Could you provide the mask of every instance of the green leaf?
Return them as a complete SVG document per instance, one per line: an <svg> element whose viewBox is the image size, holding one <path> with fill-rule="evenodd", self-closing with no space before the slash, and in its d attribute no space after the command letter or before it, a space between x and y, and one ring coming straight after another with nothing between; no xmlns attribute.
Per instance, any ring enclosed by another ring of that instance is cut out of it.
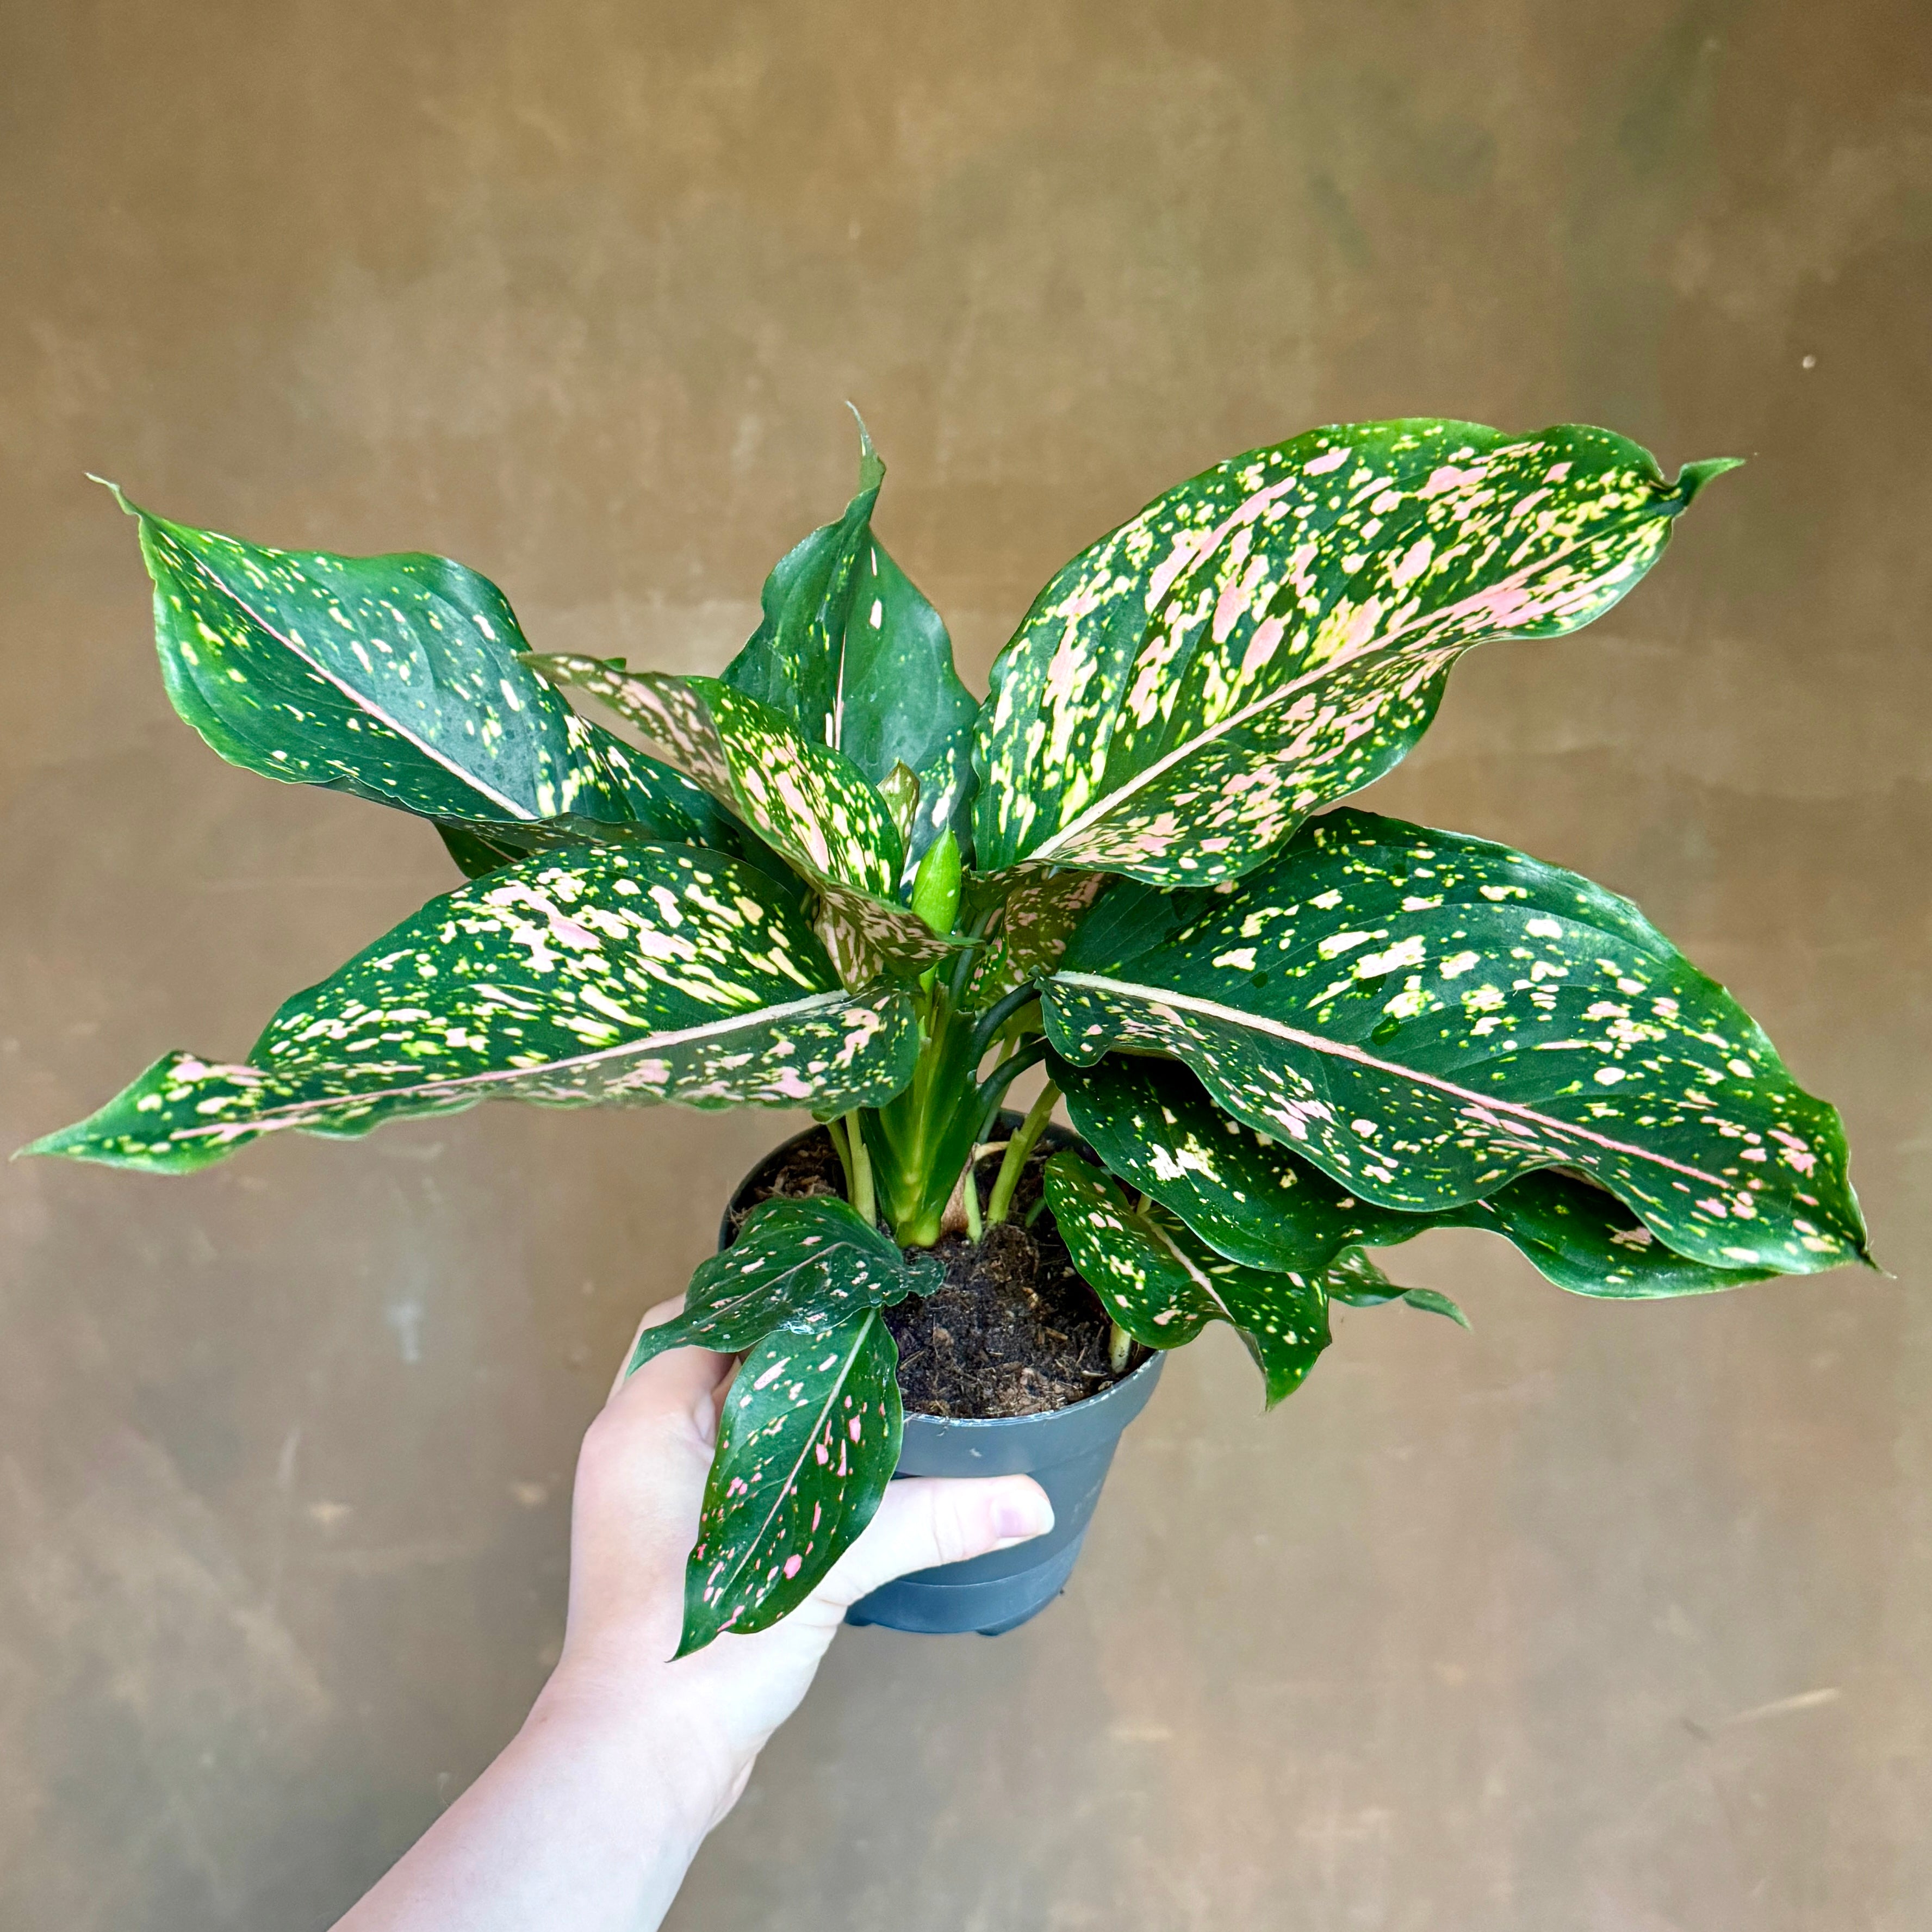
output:
<svg viewBox="0 0 1932 1932"><path fill-rule="evenodd" d="M572 684L602 699L666 748L704 790L729 807L813 885L821 901L818 929L848 986L863 987L887 966L914 974L947 953L950 944L896 898L904 851L886 799L842 753L804 737L781 712L716 679L632 671L620 662L560 655L530 658L530 662L556 682Z"/></svg>
<svg viewBox="0 0 1932 1932"><path fill-rule="evenodd" d="M941 827L951 824L963 848L970 849L973 730L980 707L956 673L950 640L941 618L872 533L869 520L885 472L862 427L861 487L841 520L813 532L776 566L764 587L763 621L722 681L789 717L809 742L842 751L876 784L902 762L920 779L920 809L905 844L908 875Z"/></svg>
<svg viewBox="0 0 1932 1932"><path fill-rule="evenodd" d="M1865 1256L1865 1240L1836 1112L1796 1087L1766 1036L1723 988L1699 973L1628 902L1572 874L1487 842L1340 808L1303 828L1278 861L1214 902L1191 926L1114 971L1060 968L1046 982L1043 1019L1054 1050L1084 1064L1116 1043L1170 1052L1189 1064L1220 1106L1253 1130L1282 1141L1373 1204L1428 1214L1492 1195L1518 1174L1551 1166L1578 1168L1615 1193L1669 1247L1716 1268L1813 1272Z"/></svg>
<svg viewBox="0 0 1932 1932"><path fill-rule="evenodd" d="M1673 485L1639 446L1602 430L1568 425L1515 439L1472 424L1415 420L1332 427L1232 459L1173 489L1065 567L1046 589L995 665L974 752L982 784L975 818L978 864L989 872L1030 860L1100 868L1157 884L1207 884L1240 875L1264 861L1308 812L1388 771L1427 728L1456 658L1490 638L1561 636L1601 615L1644 575L1711 466L1694 466Z"/></svg>
<svg viewBox="0 0 1932 1932"><path fill-rule="evenodd" d="M1514 1244L1546 1279L1568 1292L1603 1299L1647 1300L1718 1292L1770 1279L1781 1270L1768 1266L1717 1268L1690 1258L1670 1248L1615 1196L1576 1174L1547 1169L1522 1175L1486 1200L1470 1203L1445 1218L1449 1224L1496 1232Z"/></svg>
<svg viewBox="0 0 1932 1932"><path fill-rule="evenodd" d="M1252 1267L1320 1270L1356 1244L1394 1246L1438 1226L1471 1227L1495 1233L1512 1242L1546 1278L1568 1291L1607 1298L1656 1298L1727 1288L1766 1279L1774 1270L1712 1268L1670 1250L1612 1195L1578 1175L1546 1168L1519 1176L1489 1198L1424 1214L1380 1208L1358 1199L1318 1168L1222 1112L1184 1065L1145 1055L1111 1055L1084 1069L1055 1061L1052 1076L1064 1094L1072 1124L1114 1174L1166 1206L1216 1251Z"/></svg>
<svg viewBox="0 0 1932 1932"><path fill-rule="evenodd" d="M769 1628L802 1602L872 1518L897 1464L903 1432L896 1346L878 1309L868 1307L836 1322L778 1330L754 1347L739 1370L721 1413L718 1445L701 1508L698 1540L687 1562L685 1620L680 1657L700 1649L727 1629L746 1634Z"/></svg>
<svg viewBox="0 0 1932 1932"><path fill-rule="evenodd" d="M520 1099L557 1106L676 1100L699 1106L811 1105L828 1112L882 1104L910 1078L917 1028L904 994L848 995L812 933L764 874L720 856L684 848L610 847L535 856L434 900L323 982L284 1004L242 1064L212 1064L187 1053L169 1054L89 1119L40 1140L26 1150L175 1173L202 1168L264 1133L289 1130L358 1136L389 1118L462 1109L485 1099Z"/></svg>
<svg viewBox="0 0 1932 1932"><path fill-rule="evenodd" d="M882 782L895 764L902 763L919 776L920 800L906 842L908 866L914 866L942 828L951 827L963 848L970 849L972 802L977 788L970 757L980 704L956 674L950 637L937 611L905 576L875 538L862 549L844 640L842 680L825 741L847 754L874 782Z"/></svg>
<svg viewBox="0 0 1932 1932"><path fill-rule="evenodd" d="M1234 1328L1263 1373L1270 1408L1298 1386L1330 1340L1326 1296L1322 1275L1250 1269L1217 1254L1159 1206L1144 1202L1138 1214L1127 1211L1110 1180L1072 1153L1061 1153L1046 1165L1045 1190L1050 1210L1077 1268L1120 1328L1147 1346L1166 1350L1191 1341L1210 1320L1221 1319Z"/></svg>
<svg viewBox="0 0 1932 1932"><path fill-rule="evenodd" d="M1407 1305L1424 1312L1436 1313L1452 1321L1467 1333L1473 1326L1464 1311L1451 1298L1432 1289L1418 1288L1404 1290L1400 1298Z"/></svg>
<svg viewBox="0 0 1932 1932"><path fill-rule="evenodd" d="M1217 1108L1194 1075L1180 1064L1154 1056L1110 1054L1088 1068L1056 1061L1051 1076L1064 1096L1072 1125L1114 1174L1173 1212L1203 1240L1229 1258L1256 1268L1319 1273L1348 1248L1360 1244L1391 1245L1410 1238L1426 1218L1376 1206L1356 1198L1337 1181Z"/></svg>
<svg viewBox="0 0 1932 1932"><path fill-rule="evenodd" d="M464 821L437 821L436 828L448 853L466 879L475 880L527 856L526 850L491 836L496 828Z"/></svg>
<svg viewBox="0 0 1932 1932"><path fill-rule="evenodd" d="M724 672L724 682L788 716L815 743L836 745L838 732L838 702L848 627L858 570L872 542L869 519L886 472L861 422L860 487L838 521L817 528L774 566L763 588L763 619L752 638Z"/></svg>
<svg viewBox="0 0 1932 1932"><path fill-rule="evenodd" d="M165 520L128 503L155 588L156 636L165 685L178 712L226 760L281 782L320 784L431 817L458 820L535 820L574 812L598 818L626 816L586 725L515 656L524 642L503 594L485 578L445 558L410 554L363 558L271 549Z"/></svg>
<svg viewBox="0 0 1932 1932"><path fill-rule="evenodd" d="M1390 1281L1376 1264L1358 1248L1340 1256L1324 1277L1330 1302L1357 1306L1376 1306L1400 1301L1420 1310L1443 1316L1467 1331L1472 1327L1463 1310L1450 1298L1431 1288L1405 1288Z"/></svg>
<svg viewBox="0 0 1932 1932"><path fill-rule="evenodd" d="M900 1250L889 1235L868 1225L847 1202L834 1196L766 1201L753 1210L728 1248L702 1262L693 1275L679 1317L642 1330L627 1367L627 1374L668 1348L694 1344L725 1353L740 1353L779 1328L808 1325L819 1330L864 1308L892 1305L916 1290Z"/></svg>

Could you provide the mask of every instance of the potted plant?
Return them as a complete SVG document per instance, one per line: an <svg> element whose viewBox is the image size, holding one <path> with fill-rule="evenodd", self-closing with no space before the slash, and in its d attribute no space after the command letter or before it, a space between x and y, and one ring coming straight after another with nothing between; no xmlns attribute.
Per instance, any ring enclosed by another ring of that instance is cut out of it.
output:
<svg viewBox="0 0 1932 1932"><path fill-rule="evenodd" d="M1624 1299L1696 1293L1869 1258L1837 1114L1798 1088L1755 1023L1621 897L1507 847L1335 804L1396 764L1426 729L1456 658L1488 639L1558 637L1598 617L1637 583L1720 460L1664 478L1646 451L1591 427L1514 436L1461 422L1414 420L1327 428L1231 460L1172 489L1066 566L1036 598L977 703L956 675L944 625L871 531L884 469L862 433L860 492L772 572L757 632L720 677L668 676L586 657L532 656L500 590L445 559L279 552L130 511L152 578L162 672L176 710L224 758L272 778L344 790L431 820L467 878L278 1010L242 1062L168 1054L98 1112L30 1150L181 1174L286 1129L338 1136L489 1099L808 1108L820 1124L754 1174L674 1323L645 1332L634 1358L688 1342L740 1354L689 1567L683 1648L782 1618L861 1530L897 1468L1042 1470L1062 1512L1051 1549L1024 1546L962 1580L935 1572L860 1612L914 1628L1002 1628L1040 1607L1065 1579L1120 1428L1146 1398L1163 1353L1220 1320L1238 1330L1278 1402L1328 1346L1330 1304L1446 1300L1393 1286L1364 1253L1448 1224L1499 1233L1564 1289ZM975 1406L976 1346L1024 1329L1003 1367L1019 1397ZM650 741L650 755L572 710L560 686L605 700ZM967 1390L901 1398L915 1354ZM1023 1117L1000 1109L1015 1076L1040 1064L1048 1082ZM1048 1126L1062 1097L1078 1138Z"/></svg>

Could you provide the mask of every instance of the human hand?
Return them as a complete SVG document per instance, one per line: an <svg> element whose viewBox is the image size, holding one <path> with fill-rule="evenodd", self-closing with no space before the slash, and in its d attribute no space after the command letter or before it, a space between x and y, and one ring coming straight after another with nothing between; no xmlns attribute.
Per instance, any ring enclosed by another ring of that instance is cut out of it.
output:
<svg viewBox="0 0 1932 1932"><path fill-rule="evenodd" d="M686 1792L700 1834L722 1820L742 1792L758 1750L800 1702L849 1605L896 1576L1010 1546L1051 1528L1053 1510L1044 1491L1030 1478L912 1479L892 1483L872 1523L807 1600L771 1629L748 1636L726 1634L700 1651L674 1662L683 1616L685 1560L697 1537L699 1510L734 1358L688 1346L657 1355L627 1379L621 1373L580 1451L574 1498L568 1624L562 1657L538 1708L622 1722L626 1709L644 1712L656 1730L675 1736L691 1780ZM682 1306L681 1298L651 1309L639 1330L674 1318Z"/></svg>
<svg viewBox="0 0 1932 1932"><path fill-rule="evenodd" d="M914 1479L892 1484L872 1523L805 1604L771 1629L747 1636L726 1634L692 1655L673 1660L682 1628L685 1561L696 1539L701 1499L733 1358L690 1347L666 1352L618 1384L584 1438L574 1485L567 1636L560 1661L515 1739L337 1928L342 1932L640 1932L660 1922L700 1842L742 1794L759 1749L800 1702L849 1604L897 1575L1009 1546L1052 1527L1051 1504L1030 1478ZM682 1310L681 1298L652 1308L643 1326L669 1319Z"/></svg>

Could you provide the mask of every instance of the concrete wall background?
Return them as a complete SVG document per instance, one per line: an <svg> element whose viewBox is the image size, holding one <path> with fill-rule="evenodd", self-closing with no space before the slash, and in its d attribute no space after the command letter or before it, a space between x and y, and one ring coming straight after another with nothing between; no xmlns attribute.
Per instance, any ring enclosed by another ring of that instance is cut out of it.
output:
<svg viewBox="0 0 1932 1932"><path fill-rule="evenodd" d="M973 679L1052 567L1161 487L1231 452L1331 418L1448 413L1516 426L1599 419L1679 460L1743 453L1643 589L1578 640L1496 647L1462 668L1434 735L1378 795L1388 809L1513 841L1625 890L1762 1018L1802 1081L1843 1106L1880 1249L1898 1280L1840 1274L1681 1306L1626 1309L1567 1299L1481 1237L1436 1237L1401 1262L1470 1307L1473 1337L1400 1310L1352 1312L1310 1387L1265 1423L1236 1346L1219 1333L1182 1357L1126 1448L1076 1588L1051 1616L997 1644L851 1635L695 1870L674 1926L1374 1928L1374 1932L1904 1932L1932 1906L1932 1456L1924 1276L1928 901L1928 298L1932 298L1932 29L1914 0L1030 4L313 4L57 0L0 15L0 1136L9 1147L86 1110L165 1048L238 1052L272 1007L451 880L433 836L352 800L276 788L221 765L167 710L131 535L86 468L180 518L290 545L442 550L497 578L538 643L712 669L748 631L764 568L846 493L853 397L892 465L880 527L950 619ZM486 1110L347 1144L269 1144L190 1182L26 1162L0 1174L0 1923L83 1932L322 1926L391 1861L507 1737L556 1652L572 1453L634 1319L705 1251L722 1192L785 1119Z"/></svg>

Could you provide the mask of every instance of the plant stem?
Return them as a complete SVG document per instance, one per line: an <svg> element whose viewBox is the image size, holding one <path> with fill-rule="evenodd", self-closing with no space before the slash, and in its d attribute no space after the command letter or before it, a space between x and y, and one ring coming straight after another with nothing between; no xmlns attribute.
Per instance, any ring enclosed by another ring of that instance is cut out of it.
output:
<svg viewBox="0 0 1932 1932"><path fill-rule="evenodd" d="M825 1130L838 1156L845 1178L846 1198L849 1202L854 1199L856 1191L854 1171L843 1121L837 1118L824 1123Z"/></svg>
<svg viewBox="0 0 1932 1932"><path fill-rule="evenodd" d="M1125 1369L1131 1353L1132 1338L1116 1323L1111 1325L1108 1344L1109 1367L1118 1376Z"/></svg>
<svg viewBox="0 0 1932 1932"><path fill-rule="evenodd" d="M974 1157L969 1159L962 1178L964 1204L968 1238L976 1244L983 1238L984 1229L978 1193L977 1172L979 1150L975 1148Z"/></svg>
<svg viewBox="0 0 1932 1932"><path fill-rule="evenodd" d="M868 1226L876 1225L877 1211L873 1172L858 1112L855 1110L845 1116L844 1126L850 1149L849 1165L852 1182L852 1206Z"/></svg>
<svg viewBox="0 0 1932 1932"><path fill-rule="evenodd" d="M977 1138L982 1140L988 1132L1007 1088L1018 1075L1044 1058L1047 1049L1044 1039L1036 1039L998 1064L980 1084L976 1093L982 1109L982 1123Z"/></svg>
<svg viewBox="0 0 1932 1932"><path fill-rule="evenodd" d="M1028 984L1015 989L977 1017L971 1039L975 1066L1012 1015L1039 998L1037 989Z"/></svg>
<svg viewBox="0 0 1932 1932"><path fill-rule="evenodd" d="M1056 1086L1048 1080L1019 1128L1011 1138L998 1174L988 1208L988 1222L997 1225L1006 1219L1017 1186L1034 1148L1048 1123L1060 1094Z"/></svg>

